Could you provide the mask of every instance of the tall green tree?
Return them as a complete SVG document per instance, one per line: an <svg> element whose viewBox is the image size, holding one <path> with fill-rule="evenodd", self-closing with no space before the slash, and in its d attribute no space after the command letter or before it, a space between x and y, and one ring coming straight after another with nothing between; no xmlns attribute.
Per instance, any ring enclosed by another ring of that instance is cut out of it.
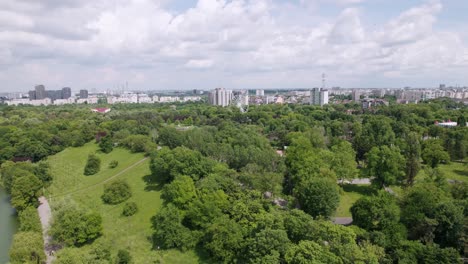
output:
<svg viewBox="0 0 468 264"><path fill-rule="evenodd" d="M25 174L21 176L15 176L18 177L14 179L13 184L11 191L11 202L13 207L20 211L25 209L30 206L37 207L38 205L38 197L40 196L42 187L42 183L36 176L29 172L25 172Z"/></svg>
<svg viewBox="0 0 468 264"><path fill-rule="evenodd" d="M332 168L335 172L338 179L343 180L351 180L357 177L358 173L356 161L356 154L352 147L352 144L346 141L340 141L337 145L332 146L331 150L333 154L332 162L333 166Z"/></svg>
<svg viewBox="0 0 468 264"><path fill-rule="evenodd" d="M418 173L420 169L421 149L419 138L418 134L413 132L408 135L405 140L406 146L405 144L405 149L404 154L406 161L406 166L405 170L406 176L406 184L410 186L414 184L414 180Z"/></svg>
<svg viewBox="0 0 468 264"><path fill-rule="evenodd" d="M102 137L100 140L99 144L100 150L104 153L109 153L113 150L113 146L112 137L108 135L109 136Z"/></svg>
<svg viewBox="0 0 468 264"><path fill-rule="evenodd" d="M337 184L333 181L329 179L319 178L311 178L300 181L298 185L294 188L294 195L298 200L301 207L304 211L314 217L322 216L323 217L328 218L334 213L338 206L340 198L339 191Z"/></svg>
<svg viewBox="0 0 468 264"><path fill-rule="evenodd" d="M424 162L428 165L433 168L436 168L439 164L443 163L447 163L451 160L449 155L444 149L442 145L439 140L435 140L431 139L426 141L425 141L423 145L422 158Z"/></svg>
<svg viewBox="0 0 468 264"><path fill-rule="evenodd" d="M398 183L403 179L404 175L404 171L405 161L404 157L400 154L400 150L396 147L381 146L372 148L370 152L366 154L367 166L365 172L368 177L372 177L372 184L380 188Z"/></svg>

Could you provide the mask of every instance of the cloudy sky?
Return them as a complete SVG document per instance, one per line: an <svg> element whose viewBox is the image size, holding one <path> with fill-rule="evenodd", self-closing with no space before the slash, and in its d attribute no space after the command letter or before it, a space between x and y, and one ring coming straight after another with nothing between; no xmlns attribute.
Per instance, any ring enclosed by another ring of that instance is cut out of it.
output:
<svg viewBox="0 0 468 264"><path fill-rule="evenodd" d="M295 88L321 86L321 73L326 73L328 86L355 87L418 87L427 86L434 87L441 83L449 85L468 85L468 20L465 13L468 8L468 1L460 0L197 0L0 0L0 91L25 91L37 84L44 84L49 90L69 86L73 89L114 89L128 82L129 89L211 89L215 87L242 88Z"/></svg>

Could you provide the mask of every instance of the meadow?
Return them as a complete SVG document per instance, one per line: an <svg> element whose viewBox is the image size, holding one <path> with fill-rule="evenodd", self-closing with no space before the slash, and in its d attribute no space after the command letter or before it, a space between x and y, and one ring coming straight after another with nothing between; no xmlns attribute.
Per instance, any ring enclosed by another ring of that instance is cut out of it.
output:
<svg viewBox="0 0 468 264"><path fill-rule="evenodd" d="M163 203L160 197L161 186L151 181L149 166L149 159L145 159L144 155L131 153L125 149L117 148L108 154L100 153L95 143L89 143L82 147L76 148L69 148L55 155L48 158L54 180L52 185L45 192L53 209L59 202L76 202L81 206L100 213L103 219L103 236L99 239L111 246L112 253L114 257L119 249L126 249L130 251L135 263L200 263L197 254L193 251L183 253L177 250L153 250L151 220ZM123 203L116 205L108 205L103 203L101 199L105 184L116 179L125 179L131 187L133 196L128 200L136 203L139 209L137 213L130 217L122 216ZM101 160L101 169L98 174L90 176L84 176L83 171L89 153L97 153ZM107 166L112 160L116 160L120 163L116 168L111 169Z"/></svg>

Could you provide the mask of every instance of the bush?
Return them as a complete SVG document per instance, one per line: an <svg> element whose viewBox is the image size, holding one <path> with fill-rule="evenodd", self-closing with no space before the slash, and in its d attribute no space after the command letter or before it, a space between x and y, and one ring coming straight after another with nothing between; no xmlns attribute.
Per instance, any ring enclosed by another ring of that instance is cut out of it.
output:
<svg viewBox="0 0 468 264"><path fill-rule="evenodd" d="M109 168L111 168L112 169L117 167L118 165L118 161L116 160L112 160L109 164Z"/></svg>
<svg viewBox="0 0 468 264"><path fill-rule="evenodd" d="M122 215L127 216L131 216L135 214L138 210L138 208L135 202L127 202L124 206L123 210Z"/></svg>
<svg viewBox="0 0 468 264"><path fill-rule="evenodd" d="M29 231L42 233L42 229L38 213L35 207L29 206L31 207L27 207L24 211L19 212L19 218L20 226L19 230L23 232L27 232Z"/></svg>
<svg viewBox="0 0 468 264"><path fill-rule="evenodd" d="M110 136L106 136L102 138L101 137L99 144L100 150L104 153L110 153L113 149L113 145L112 138Z"/></svg>
<svg viewBox="0 0 468 264"><path fill-rule="evenodd" d="M66 204L64 207L60 208L54 216L54 220L51 227L50 233L56 242L69 246L80 246L93 241L101 235L102 231L102 219L100 215L96 213L86 211L72 204Z"/></svg>
<svg viewBox="0 0 468 264"><path fill-rule="evenodd" d="M93 175L99 172L100 170L101 160L95 154L91 154L88 156L88 160L85 167L84 171L84 175Z"/></svg>
<svg viewBox="0 0 468 264"><path fill-rule="evenodd" d="M131 258L132 260L130 253L126 250L119 250L117 256L116 264L126 264L131 263Z"/></svg>
<svg viewBox="0 0 468 264"><path fill-rule="evenodd" d="M102 199L105 203L110 204L118 204L130 198L132 194L131 193L130 187L126 181L121 180L117 180L109 184L104 187L104 194L102 195Z"/></svg>
<svg viewBox="0 0 468 264"><path fill-rule="evenodd" d="M9 254L11 263L45 263L46 257L44 251L44 247L42 235L40 232L20 232L15 234L13 238L13 242Z"/></svg>

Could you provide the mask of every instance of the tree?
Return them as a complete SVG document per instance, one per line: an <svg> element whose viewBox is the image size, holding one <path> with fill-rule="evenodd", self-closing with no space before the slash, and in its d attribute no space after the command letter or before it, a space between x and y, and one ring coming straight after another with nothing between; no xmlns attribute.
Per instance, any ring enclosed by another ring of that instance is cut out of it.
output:
<svg viewBox="0 0 468 264"><path fill-rule="evenodd" d="M123 141L123 145L125 145L131 152L136 153L145 152L149 152L149 150L153 150L156 147L154 142L152 142L150 137L145 135L130 135Z"/></svg>
<svg viewBox="0 0 468 264"><path fill-rule="evenodd" d="M314 178L303 180L297 185L294 191L294 195L298 200L301 207L304 211L314 217L323 216L321 217L329 218L335 211L338 206L340 197L338 187L335 182L328 179Z"/></svg>
<svg viewBox="0 0 468 264"><path fill-rule="evenodd" d="M198 238L196 234L182 224L182 221L184 217L183 212L173 205L169 204L162 208L152 219L153 228L155 232L153 236L155 240L155 245L159 245L167 249L173 248L177 248L184 251L194 248L198 242Z"/></svg>
<svg viewBox="0 0 468 264"><path fill-rule="evenodd" d="M104 186L104 192L102 196L101 197L104 202L108 204L118 204L124 201L129 199L132 195L132 193L129 185L126 181L122 180L116 180L111 183Z"/></svg>
<svg viewBox="0 0 468 264"><path fill-rule="evenodd" d="M41 233L42 232L42 228L39 217L38 213L35 207L30 206L25 209L19 212L19 221L20 225L19 230L22 232L28 232L28 231Z"/></svg>
<svg viewBox="0 0 468 264"><path fill-rule="evenodd" d="M88 212L79 208L73 204L69 204L58 209L57 213L54 216L54 220L51 227L50 233L56 242L69 246L81 246L89 242L91 242L100 236L102 232L102 219L99 214L92 212Z"/></svg>
<svg viewBox="0 0 468 264"><path fill-rule="evenodd" d="M423 145L422 158L424 162L428 165L433 168L435 168L441 163L446 163L450 161L450 157L448 153L444 150L440 142L441 141L429 139L431 140L429 140L425 141Z"/></svg>
<svg viewBox="0 0 468 264"><path fill-rule="evenodd" d="M122 249L118 251L117 257L116 264L128 264L132 262L132 258L130 254L127 250L122 250Z"/></svg>
<svg viewBox="0 0 468 264"><path fill-rule="evenodd" d="M290 244L287 234L284 230L264 229L255 234L254 237L247 240L247 258L250 263L259 263L267 255L271 260L275 259L275 262L262 262L265 263L274 263L278 262L280 258L284 256Z"/></svg>
<svg viewBox="0 0 468 264"><path fill-rule="evenodd" d="M244 243L244 234L242 227L236 222L225 216L219 218L212 224L206 229L206 234L205 247L210 253L214 259L221 261L225 263L230 263L234 262L240 256Z"/></svg>
<svg viewBox="0 0 468 264"><path fill-rule="evenodd" d="M287 263L292 264L318 263L342 264L343 263L341 259L332 253L328 251L328 249L312 241L300 241L299 244L291 246L286 253L285 259Z"/></svg>
<svg viewBox="0 0 468 264"><path fill-rule="evenodd" d="M365 171L368 177L373 177L372 184L380 188L398 183L404 176L404 169L405 161L404 157L400 154L400 150L396 147L381 146L372 148L370 152L366 155L367 163L367 167Z"/></svg>
<svg viewBox="0 0 468 264"><path fill-rule="evenodd" d="M16 264L31 263L29 264L41 263L45 262L46 257L44 251L43 243L42 234L38 232L20 232L15 234L13 238L13 242L9 254L11 263Z"/></svg>
<svg viewBox="0 0 468 264"><path fill-rule="evenodd" d="M179 208L182 209L186 208L191 201L196 197L196 189L193 181L191 177L185 176L178 176L174 181L169 184L166 184L163 188L161 196L167 203L172 203Z"/></svg>
<svg viewBox="0 0 468 264"><path fill-rule="evenodd" d="M315 227L313 222L313 218L308 214L301 210L295 209L287 212L284 218L284 227L287 233L289 238L292 242L297 243L302 240L310 240L313 238L310 235Z"/></svg>
<svg viewBox="0 0 468 264"><path fill-rule="evenodd" d="M172 181L177 176L181 175L190 176L195 181L196 181L212 172L213 167L216 163L209 159L202 156L200 152L191 150L184 147L178 147L172 150L167 148L163 148L156 153L152 158L150 165L150 168L153 176L157 179L167 183Z"/></svg>
<svg viewBox="0 0 468 264"><path fill-rule="evenodd" d="M110 136L106 136L101 138L99 144L100 150L104 153L109 153L113 150L113 146L112 137Z"/></svg>
<svg viewBox="0 0 468 264"><path fill-rule="evenodd" d="M37 207L38 203L38 197L40 196L42 187L42 182L35 176L29 172L25 172L25 174L14 179L12 188L11 193L11 202L13 207L20 211L25 209L29 206Z"/></svg>
<svg viewBox="0 0 468 264"><path fill-rule="evenodd" d="M331 147L333 154L333 158L332 163L334 164L333 169L335 172L338 179L343 180L351 180L357 177L358 173L356 161L356 154L352 147L352 144L346 141L341 141L337 144Z"/></svg>
<svg viewBox="0 0 468 264"><path fill-rule="evenodd" d="M461 114L458 118L457 121L457 125L460 127L466 127L467 123L465 115Z"/></svg>
<svg viewBox="0 0 468 264"><path fill-rule="evenodd" d="M88 157L87 163L86 163L84 171L84 175L93 175L99 172L100 171L101 161L99 157L98 157L94 154L90 154Z"/></svg>
<svg viewBox="0 0 468 264"><path fill-rule="evenodd" d="M127 216L131 216L137 213L138 209L137 204L134 202L127 202L124 206L122 213L122 215Z"/></svg>
<svg viewBox="0 0 468 264"><path fill-rule="evenodd" d="M405 140L406 146L404 155L406 159L406 166L405 170L406 174L406 184L410 186L413 185L415 177L416 177L420 169L421 148L417 134L413 132L408 135Z"/></svg>
<svg viewBox="0 0 468 264"><path fill-rule="evenodd" d="M368 197L363 197L356 201L350 210L353 217L353 224L354 224L369 231L379 230L378 231L386 230L399 222L400 218L400 209L396 203L395 198L390 194L384 191L380 191L376 196Z"/></svg>

